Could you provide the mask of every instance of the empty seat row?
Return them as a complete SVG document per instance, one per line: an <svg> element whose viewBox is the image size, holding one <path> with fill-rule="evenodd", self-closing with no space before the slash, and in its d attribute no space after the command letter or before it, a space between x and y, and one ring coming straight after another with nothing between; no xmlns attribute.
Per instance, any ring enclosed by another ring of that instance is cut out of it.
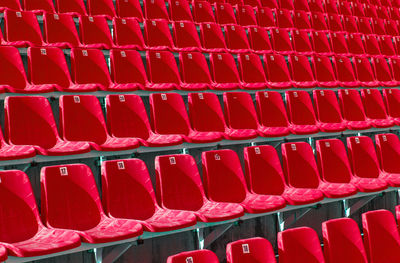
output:
<svg viewBox="0 0 400 263"><path fill-rule="evenodd" d="M312 228L306 227L300 227L286 230L278 233L277 237L277 241L280 263L289 263L293 262L304 263L314 262L319 263L349 262L356 263L379 263L396 262L400 261L400 257L398 251L400 248L400 237L395 218L391 212L387 210L377 210L368 212L362 214L363 238L361 235L357 222L350 218L341 218L328 220L322 223L323 246L323 250L321 249L320 240L316 232ZM271 263L277 262L273 248L270 242L263 238L258 237L254 238L244 239L228 243L226 249L226 259L228 263L258 262ZM202 263L218 263L219 261L216 255L211 250L198 250L192 251L184 252L171 256L167 259L167 263L195 262ZM400 221L398 213L400 207L396 207L396 214L397 222Z"/></svg>

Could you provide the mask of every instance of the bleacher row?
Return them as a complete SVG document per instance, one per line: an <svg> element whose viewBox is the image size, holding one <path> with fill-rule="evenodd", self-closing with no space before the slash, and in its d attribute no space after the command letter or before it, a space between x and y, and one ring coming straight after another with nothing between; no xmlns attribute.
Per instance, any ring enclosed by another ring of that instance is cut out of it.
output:
<svg viewBox="0 0 400 263"><path fill-rule="evenodd" d="M306 227L300 227L286 230L278 233L277 240L280 263L289 263L293 262L306 263L312 262L319 263L345 262L360 263L375 262L373 263L394 262L399 262L399 257L398 252L400 248L399 232L396 222L400 224L400 207L396 206L396 219L389 210L380 210L370 211L362 214L362 218L363 238L357 224L352 218L341 218L328 220L322 223L323 243L323 251L321 248L319 238L316 232L312 228ZM228 263L260 262L267 263L276 263L277 261L271 243L265 238L255 238L243 239L228 243L226 247L226 257ZM200 250L196 251L183 252L168 258L167 263L189 263L193 262L204 263L220 263L217 257L211 250Z"/></svg>
<svg viewBox="0 0 400 263"><path fill-rule="evenodd" d="M44 167L41 171L41 217L40 217L28 177L24 172L17 170L0 171L0 195L4 201L0 203L1 211L1 245L7 248L11 256L27 257L59 252L79 246L80 241L88 243L103 243L132 238L142 234L143 230L152 232L169 231L195 225L196 221L207 222L215 222L238 218L246 213L259 214L280 210L287 205L301 205L315 203L325 198L343 198L354 195L358 192L380 192L388 187L400 187L400 170L397 165L400 158L400 141L396 134L381 134L376 136L376 148L371 138L364 136L349 137L347 141L348 157L343 142L338 139L316 140L317 162L310 144L304 142L286 143L282 145L283 170L276 149L269 145L244 147L245 170L244 174L238 155L232 150L215 150L202 152L203 180L201 179L195 159L191 155L183 154L157 156L155 160L156 174L156 188L154 192L148 169L141 159L130 159L106 161L102 163L102 204L99 195L94 177L89 167L83 164L70 164Z"/></svg>

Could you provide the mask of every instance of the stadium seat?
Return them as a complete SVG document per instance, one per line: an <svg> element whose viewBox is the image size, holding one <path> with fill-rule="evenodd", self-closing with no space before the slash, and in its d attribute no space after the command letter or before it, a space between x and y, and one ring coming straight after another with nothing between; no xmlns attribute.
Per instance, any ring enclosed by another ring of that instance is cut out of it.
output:
<svg viewBox="0 0 400 263"><path fill-rule="evenodd" d="M143 146L150 147L159 147L177 145L181 144L183 142L183 138L179 135L163 135L154 133L151 128L144 104L140 96L132 94L125 95L107 95L106 99L107 117L107 126L111 135L120 138L137 138Z"/></svg>
<svg viewBox="0 0 400 263"><path fill-rule="evenodd" d="M219 25L214 23L202 23L200 26L200 31L202 47L203 47L203 52L224 52L226 51L226 47L225 43L224 36Z"/></svg>
<svg viewBox="0 0 400 263"><path fill-rule="evenodd" d="M222 135L218 132L202 132L194 130L191 126L184 102L181 95L175 93L161 94L152 93L150 96L150 104L151 122L155 133L168 135L173 134L180 134L187 142L196 143L201 143L216 142L222 140Z"/></svg>
<svg viewBox="0 0 400 263"><path fill-rule="evenodd" d="M78 235L71 231L60 229L50 229L45 227L41 221L33 191L28 177L24 172L16 170L0 171L1 186L0 193L4 202L1 203L1 208L2 214L0 223L4 228L0 237L0 243L2 246L2 259L4 259L4 247L6 248L9 255L17 257L30 257L46 255L60 252L75 248L80 246L80 239Z"/></svg>
<svg viewBox="0 0 400 263"><path fill-rule="evenodd" d="M339 90L338 92L340 105L343 118L347 128L354 130L362 130L371 128L371 123L367 120L362 102L360 95L358 91L353 89L346 89L344 90Z"/></svg>
<svg viewBox="0 0 400 263"><path fill-rule="evenodd" d="M365 56L366 54L366 53L362 38L362 35L357 33L349 33L347 39L347 43L348 49L350 54L360 56Z"/></svg>
<svg viewBox="0 0 400 263"><path fill-rule="evenodd" d="M270 40L269 39L268 32L265 28L261 27L250 27L252 28L248 28L248 33L249 43L251 48L253 52L257 54L261 54L272 53L273 51Z"/></svg>
<svg viewBox="0 0 400 263"><path fill-rule="evenodd" d="M193 17L195 22L200 23L216 23L213 11L211 5L208 1L194 1L192 7L192 11Z"/></svg>
<svg viewBox="0 0 400 263"><path fill-rule="evenodd" d="M166 6L166 2L163 0L146 0L144 1L143 2L143 6L145 17L146 19L159 20L169 20L168 13Z"/></svg>
<svg viewBox="0 0 400 263"><path fill-rule="evenodd" d="M65 48L70 48L77 47L81 46L78 33L75 24L74 20L72 15L60 13L61 14L55 14L45 13L43 17L44 39L47 45L56 47Z"/></svg>
<svg viewBox="0 0 400 263"><path fill-rule="evenodd" d="M309 6L311 12L315 13L319 12L320 13L324 13L325 11L323 4L323 1L321 0L312 0L308 2Z"/></svg>
<svg viewBox="0 0 400 263"><path fill-rule="evenodd" d="M87 48L108 49L112 48L114 46L110 30L105 16L81 16L80 19L79 27L81 43Z"/></svg>
<svg viewBox="0 0 400 263"><path fill-rule="evenodd" d="M87 13L84 2L83 0L56 0L56 4L58 13L66 13L79 16L80 15L87 15Z"/></svg>
<svg viewBox="0 0 400 263"><path fill-rule="evenodd" d="M352 8L352 12L354 15L355 16L360 17L358 18L365 17L364 7L362 3L360 2L353 2Z"/></svg>
<svg viewBox="0 0 400 263"><path fill-rule="evenodd" d="M5 135L9 144L12 145L28 145L34 147L38 154L53 156L81 154L86 153L90 151L90 147L88 143L82 142L75 142L65 141L60 138L49 101L44 97L10 97L6 97L4 104L5 126Z"/></svg>
<svg viewBox="0 0 400 263"><path fill-rule="evenodd" d="M296 28L296 30L310 30L311 28L311 24L308 13L306 11L300 10L296 10L294 13L294 18L293 22L294 24L294 28Z"/></svg>
<svg viewBox="0 0 400 263"><path fill-rule="evenodd" d="M102 243L113 242L137 237L143 233L141 224L133 220L110 218L104 213L94 177L89 167L84 164L71 164L67 165L49 166L41 168L41 211L42 217L47 226L74 230L75 233L79 234L83 242L88 243Z"/></svg>
<svg viewBox="0 0 400 263"><path fill-rule="evenodd" d="M116 0L116 9L117 15L121 18L134 18L141 22L143 21L143 14L141 6L139 0Z"/></svg>
<svg viewBox="0 0 400 263"><path fill-rule="evenodd" d="M389 12L391 19L395 20L399 20L400 16L400 11L398 7L392 7L388 10L391 12Z"/></svg>
<svg viewBox="0 0 400 263"><path fill-rule="evenodd" d="M111 78L113 82L112 86L115 91L131 91L139 89L146 89L149 84L147 78L146 72L140 55L137 51L133 50L114 50L116 49L110 51L110 58Z"/></svg>
<svg viewBox="0 0 400 263"><path fill-rule="evenodd" d="M357 22L356 18L350 15L343 15L343 21L342 19L344 30L345 31L349 33L358 33L358 29ZM345 2L340 2L343 3Z"/></svg>
<svg viewBox="0 0 400 263"><path fill-rule="evenodd" d="M276 26L274 15L274 13L272 9L268 7L262 6L264 7L258 7L256 8L256 12L257 22L260 27L269 28L277 27Z"/></svg>
<svg viewBox="0 0 400 263"><path fill-rule="evenodd" d="M396 50L394 45L393 44L392 36L382 36L380 37L379 38L379 44L381 52L382 55L387 56L396 56Z"/></svg>
<svg viewBox="0 0 400 263"><path fill-rule="evenodd" d="M214 9L215 11L215 17L218 24L222 25L233 24L237 24L235 15L234 10L231 4L229 3L215 3Z"/></svg>
<svg viewBox="0 0 400 263"><path fill-rule="evenodd" d="M398 28L398 24L397 20L391 19L387 19L385 25L385 30L389 36L398 36L399 34Z"/></svg>
<svg viewBox="0 0 400 263"><path fill-rule="evenodd" d="M325 32L316 31L312 31L311 34L311 36L313 48L314 52L320 55L332 55L333 53L331 47L330 42Z"/></svg>
<svg viewBox="0 0 400 263"><path fill-rule="evenodd" d="M326 15L323 13L314 13L311 15L312 27L315 31L327 32L329 31L328 23L327 25L326 19Z"/></svg>
<svg viewBox="0 0 400 263"><path fill-rule="evenodd" d="M396 57L394 58L390 58L388 59L390 68L392 69L392 75L398 86L399 84L400 86L400 59Z"/></svg>
<svg viewBox="0 0 400 263"><path fill-rule="evenodd" d="M250 139L258 137L259 133L262 135L263 133L262 129L258 130L259 126L256 113L252 99L249 93L245 92L226 92L223 94L224 106L224 112L226 124L228 128L237 133L241 132L242 139Z"/></svg>
<svg viewBox="0 0 400 263"><path fill-rule="evenodd" d="M238 64L239 72L241 79L241 84L244 89L265 89L268 87L266 82L266 78L264 73L264 69L259 55L250 53L248 54L238 54Z"/></svg>
<svg viewBox="0 0 400 263"><path fill-rule="evenodd" d="M383 35L387 35L386 31L385 30L384 20L379 18L377 19L372 19L373 30L374 34L381 36Z"/></svg>
<svg viewBox="0 0 400 263"><path fill-rule="evenodd" d="M371 23L371 19L369 18L363 17L359 17L358 22L359 33L366 34L373 34L372 26Z"/></svg>
<svg viewBox="0 0 400 263"><path fill-rule="evenodd" d="M394 122L387 114L382 96L379 90L375 89L361 89L361 94L363 105L365 110L366 116L373 127L380 128L386 128L394 126Z"/></svg>
<svg viewBox="0 0 400 263"><path fill-rule="evenodd" d="M124 48L144 50L145 48L145 43L143 35L138 20L135 18L113 18L113 25L114 41L116 46L120 48Z"/></svg>
<svg viewBox="0 0 400 263"><path fill-rule="evenodd" d="M308 57L301 55L293 54L295 55L290 55L288 58L289 66L291 70L291 76L294 87L299 88L313 88L318 84L315 80L311 66Z"/></svg>
<svg viewBox="0 0 400 263"><path fill-rule="evenodd" d="M257 26L257 21L253 7L248 5L239 5L236 9L236 19L238 24L242 26Z"/></svg>
<svg viewBox="0 0 400 263"><path fill-rule="evenodd" d="M176 51L185 51L183 52L192 51L201 51L201 45L199 36L196 27L194 23L190 21L181 21L177 22L173 22L173 34L175 46L174 49Z"/></svg>
<svg viewBox="0 0 400 263"><path fill-rule="evenodd" d="M0 10L2 11L6 9L10 9L19 11L23 9L21 9L21 4L19 0L2 0Z"/></svg>
<svg viewBox="0 0 400 263"><path fill-rule="evenodd" d="M374 73L371 64L370 59L367 57L355 57L353 58L355 69L356 77L359 82L360 86L369 87L378 87L380 83L375 79Z"/></svg>
<svg viewBox="0 0 400 263"><path fill-rule="evenodd" d="M289 128L293 134L311 134L316 133L320 130L318 129L315 115L311 99L307 91L288 91L285 93L287 104L287 111L289 122Z"/></svg>
<svg viewBox="0 0 400 263"><path fill-rule="evenodd" d="M310 12L309 4L307 0L294 0L294 9L296 10L300 10L308 12Z"/></svg>
<svg viewBox="0 0 400 263"><path fill-rule="evenodd" d="M241 0L237 1L239 0L234 0L234 2L237 2L236 5L243 5L241 4L248 5L254 7L260 7L261 5L261 1L259 0L243 0L243 4ZM227 0L228 2L232 2L232 0Z"/></svg>
<svg viewBox="0 0 400 263"><path fill-rule="evenodd" d="M279 8L278 3L278 1L261 0L260 0L261 4L261 6L266 7L273 9L277 9Z"/></svg>
<svg viewBox="0 0 400 263"><path fill-rule="evenodd" d="M189 2L182 0L171 0L168 2L169 8L169 15L171 20L174 21L189 21L193 22L193 19L191 11L189 4Z"/></svg>
<svg viewBox="0 0 400 263"><path fill-rule="evenodd" d="M218 90L236 90L241 88L239 75L236 63L233 57L230 53L212 53L209 58L210 66L210 71L213 81L212 88Z"/></svg>
<svg viewBox="0 0 400 263"><path fill-rule="evenodd" d="M112 18L116 16L116 11L114 5L113 0L88 0L87 3L87 7L89 15L94 16L99 15L103 15L107 17L107 18L111 20Z"/></svg>
<svg viewBox="0 0 400 263"><path fill-rule="evenodd" d="M6 142L4 136L3 138L3 133L0 128L0 161L13 160L25 159L35 157L36 153L35 149L31 146L25 145L10 145Z"/></svg>
<svg viewBox="0 0 400 263"><path fill-rule="evenodd" d="M400 183L400 171L398 168L398 162L400 159L400 155L398 151L400 144L399 138L394 134L391 133L387 134L376 134L375 139L377 154L380 164L381 169L383 172L382 178L387 182L389 186L394 187L399 187Z"/></svg>
<svg viewBox="0 0 400 263"><path fill-rule="evenodd" d="M306 30L296 30L298 29L291 31L293 46L293 51L297 53L296 55L310 55L314 53L314 52L310 39L309 32Z"/></svg>
<svg viewBox="0 0 400 263"><path fill-rule="evenodd" d="M288 263L292 262L305 263L313 262L318 263L325 263L324 258L319 239L317 234L312 228L306 227L299 227L297 228L289 229L278 233L277 240L278 244L279 258L279 263Z"/></svg>
<svg viewBox="0 0 400 263"><path fill-rule="evenodd" d="M213 252L209 250L203 249L204 250L199 250L186 252L182 252L178 254L172 256L168 256L167 263L186 263L190 262L203 263L219 263L219 261L217 257Z"/></svg>
<svg viewBox="0 0 400 263"><path fill-rule="evenodd" d="M146 60L148 77L150 82L146 89L156 91L166 91L180 88L180 78L177 64L173 54L167 51L148 51L146 56Z"/></svg>
<svg viewBox="0 0 400 263"><path fill-rule="evenodd" d="M394 89L383 89L383 95L387 111L388 116L394 121L396 125L400 125L400 90Z"/></svg>
<svg viewBox="0 0 400 263"><path fill-rule="evenodd" d="M357 224L353 219L349 218L340 218L338 219L333 219L326 221L322 223L322 229L324 244L324 253L326 262L342 262L367 263L367 255L364 247L363 242L359 228Z"/></svg>
<svg viewBox="0 0 400 263"><path fill-rule="evenodd" d="M352 13L352 2L348 1L350 2L344 1L342 1L338 3L339 5L339 13L344 16L350 16L354 15Z"/></svg>
<svg viewBox="0 0 400 263"><path fill-rule="evenodd" d="M272 39L271 39L273 46L275 52L286 55L292 53L293 53L292 45L291 42L288 30L281 28L275 28L270 30L271 34Z"/></svg>
<svg viewBox="0 0 400 263"><path fill-rule="evenodd" d="M153 50L172 50L174 47L173 39L170 31L168 22L164 20L145 20L144 25L144 33L145 39L148 49ZM154 0L149 0L152 1Z"/></svg>
<svg viewBox="0 0 400 263"><path fill-rule="evenodd" d="M371 58L372 65L374 72L377 81L379 81L380 86L387 87L393 87L398 86L398 84L393 78L392 73L387 60L383 57L377 57L375 58Z"/></svg>
<svg viewBox="0 0 400 263"><path fill-rule="evenodd" d="M387 210L377 210L371 211L362 214L362 221L364 237L364 245L368 256L369 262L374 263L395 262L400 261L400 256L398 252L400 248L400 238L395 218L391 212Z"/></svg>
<svg viewBox="0 0 400 263"><path fill-rule="evenodd" d="M364 9L365 13L365 14L367 17L376 18L378 17L376 7L374 5L366 4Z"/></svg>
<svg viewBox="0 0 400 263"><path fill-rule="evenodd" d="M206 59L203 53L197 52L181 52L179 55L179 61L181 77L182 82L180 87L184 90L204 90L211 89L211 77Z"/></svg>
<svg viewBox="0 0 400 263"><path fill-rule="evenodd" d="M17 11L6 9L4 12L4 37L7 44L18 47L39 46L43 46L43 41L40 27L37 19L35 13L26 11Z"/></svg>
<svg viewBox="0 0 400 263"><path fill-rule="evenodd" d="M289 205L302 205L314 203L323 200L323 195L320 190L312 188L296 188L286 183L279 158L275 148L270 145L263 145L244 148L244 157L246 173L246 178L249 189L252 193L270 195L281 195L286 200Z"/></svg>
<svg viewBox="0 0 400 263"><path fill-rule="evenodd" d="M372 56L377 56L381 55L380 50L379 43L375 35L365 35L364 39L366 54L368 54Z"/></svg>
<svg viewBox="0 0 400 263"><path fill-rule="evenodd" d="M290 0L278 0L279 5L280 9L287 10L294 10L294 2Z"/></svg>
<svg viewBox="0 0 400 263"><path fill-rule="evenodd" d="M279 28L290 30L290 29L294 28L294 22L293 24L292 13L294 12L284 9L280 9L276 11L275 15L276 23Z"/></svg>
<svg viewBox="0 0 400 263"><path fill-rule="evenodd" d="M378 6L377 5L377 10L378 18L383 19L389 19L389 15L386 7Z"/></svg>
<svg viewBox="0 0 400 263"><path fill-rule="evenodd" d="M227 48L228 52L233 53L248 53L250 48L247 36L246 30L242 27L238 25L225 25L224 27L225 37L225 41Z"/></svg>
<svg viewBox="0 0 400 263"><path fill-rule="evenodd" d="M335 72L330 58L328 56L320 55L315 55L311 57L311 60L314 71L314 75L317 82L317 87L333 88L338 86L338 82L336 80Z"/></svg>
<svg viewBox="0 0 400 263"><path fill-rule="evenodd" d="M346 130L346 125L344 124L339 105L335 92L331 90L313 90L313 97L315 113L317 121L317 127L323 132L340 132Z"/></svg>
<svg viewBox="0 0 400 263"><path fill-rule="evenodd" d="M20 53L16 47L6 46L2 46L0 49L0 59L2 62L2 66L0 72L0 92L25 93L45 93L54 91L54 85L33 85L28 83L22 59Z"/></svg>
<svg viewBox="0 0 400 263"><path fill-rule="evenodd" d="M328 17L328 24L329 28L332 33L338 33L343 31L343 26L341 17L337 14L329 14ZM336 0L332 0L334 1Z"/></svg>
<svg viewBox="0 0 400 263"><path fill-rule="evenodd" d="M83 141L88 142L93 150L100 151L113 151L130 150L138 147L140 142L135 138L119 138L110 136L107 130L106 125L100 103L96 97L92 95L64 95L60 97L60 132L63 138L68 141Z"/></svg>
<svg viewBox="0 0 400 263"><path fill-rule="evenodd" d="M292 87L292 83L288 67L284 56L279 54L265 54L264 57L264 66L265 74L267 78L268 85L273 89L286 89Z"/></svg>
<svg viewBox="0 0 400 263"><path fill-rule="evenodd" d="M161 208L157 203L155 195L148 170L144 162L139 159L127 159L125 160L120 160L106 161L102 163L102 201L106 214L111 217L137 220L141 223L145 231L157 232L170 231L187 227L192 226L196 224L196 217L193 213L185 211L173 210Z"/></svg>
<svg viewBox="0 0 400 263"><path fill-rule="evenodd" d="M356 72L354 71L351 59L355 60L353 59L355 58L351 58L343 56L334 56L333 59L333 64L334 64L337 76L337 80L340 87L350 87L348 88L356 87L360 86L360 84L358 80L357 82L356 76Z"/></svg>
<svg viewBox="0 0 400 263"><path fill-rule="evenodd" d="M155 160L156 180L156 192L158 201L163 208L172 209L193 211L196 215L198 220L205 222L215 222L233 219L244 215L244 208L238 204L217 202L210 201L205 195L202 183L195 159L190 155L182 154L180 155L171 155L157 156Z"/></svg>
<svg viewBox="0 0 400 263"><path fill-rule="evenodd" d="M209 199L216 202L228 202L240 204L244 209L246 213L252 213L254 214L265 213L278 210L286 206L285 200L280 195L260 195L249 192L246 184L239 158L234 150L226 149L224 150L207 151L202 153L203 178L205 191Z"/></svg>
<svg viewBox="0 0 400 263"><path fill-rule="evenodd" d="M259 237L254 237L256 238L243 239L228 243L226 247L226 251L227 263L236 263L253 262L257 262L276 263L275 255L271 243L266 239Z"/></svg>
<svg viewBox="0 0 400 263"><path fill-rule="evenodd" d="M32 11L36 13L55 13L55 10L54 5L52 0L43 0L35 1L23 0L24 10L27 11Z"/></svg>

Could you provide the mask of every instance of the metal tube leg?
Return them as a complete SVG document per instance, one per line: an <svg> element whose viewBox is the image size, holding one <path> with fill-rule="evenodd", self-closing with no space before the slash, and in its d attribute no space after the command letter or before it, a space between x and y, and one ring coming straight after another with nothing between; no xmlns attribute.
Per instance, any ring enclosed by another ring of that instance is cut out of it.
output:
<svg viewBox="0 0 400 263"><path fill-rule="evenodd" d="M103 261L103 248L94 248L94 252L95 260L96 263L102 263Z"/></svg>
<svg viewBox="0 0 400 263"><path fill-rule="evenodd" d="M349 201L345 199L345 200L342 201L343 205L343 213L345 217L350 217L350 212Z"/></svg>
<svg viewBox="0 0 400 263"><path fill-rule="evenodd" d="M202 227L201 229L197 228L196 230L198 245L198 249L204 249L204 230Z"/></svg>
<svg viewBox="0 0 400 263"><path fill-rule="evenodd" d="M285 228L285 221L283 215L283 213L279 212L278 211L277 216L279 231L283 231Z"/></svg>

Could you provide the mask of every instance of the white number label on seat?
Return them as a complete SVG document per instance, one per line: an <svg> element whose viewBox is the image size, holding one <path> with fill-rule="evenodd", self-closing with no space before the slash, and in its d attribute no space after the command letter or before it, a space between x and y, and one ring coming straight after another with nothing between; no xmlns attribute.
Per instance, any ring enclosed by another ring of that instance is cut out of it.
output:
<svg viewBox="0 0 400 263"><path fill-rule="evenodd" d="M60 167L60 172L61 176L67 176L68 174L68 172L67 167Z"/></svg>
<svg viewBox="0 0 400 263"><path fill-rule="evenodd" d="M124 162L122 161L118 161L117 164L119 170L124 170L125 168Z"/></svg>

